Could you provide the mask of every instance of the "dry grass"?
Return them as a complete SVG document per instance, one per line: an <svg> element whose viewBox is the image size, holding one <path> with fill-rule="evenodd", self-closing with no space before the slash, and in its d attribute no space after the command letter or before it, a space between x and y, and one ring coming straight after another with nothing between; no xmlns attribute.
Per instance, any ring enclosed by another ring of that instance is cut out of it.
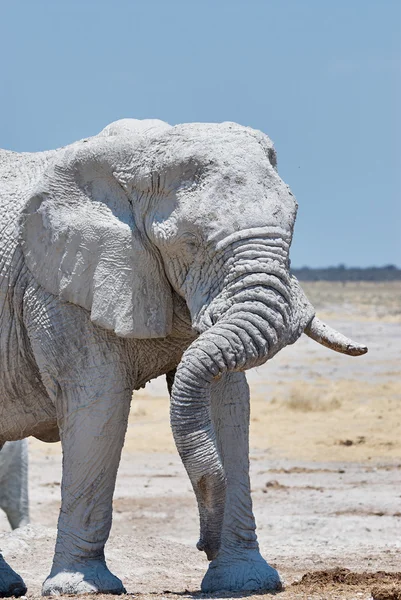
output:
<svg viewBox="0 0 401 600"><path fill-rule="evenodd" d="M376 382L342 379L334 381L318 377L307 384L302 381L295 381L288 384L279 383L273 386L273 401L269 402L267 398L257 395L252 398L251 427L251 446L256 449L268 449L272 454L280 457L299 458L307 460L342 460L359 461L380 459L401 460L401 415L399 409L401 398L401 381Z"/></svg>
<svg viewBox="0 0 401 600"><path fill-rule="evenodd" d="M297 382L290 385L285 391L285 396L282 400L282 404L288 409L303 412L312 412L316 411L325 412L335 410L341 408L341 401L336 393L336 389L329 385L322 389L320 385L301 383ZM277 403L277 397L273 395L272 404Z"/></svg>
<svg viewBox="0 0 401 600"><path fill-rule="evenodd" d="M302 282L302 286L311 302L323 318L332 318L334 314L336 317L347 318L358 321L368 321L377 320L385 322L401 322L401 282L323 282Z"/></svg>

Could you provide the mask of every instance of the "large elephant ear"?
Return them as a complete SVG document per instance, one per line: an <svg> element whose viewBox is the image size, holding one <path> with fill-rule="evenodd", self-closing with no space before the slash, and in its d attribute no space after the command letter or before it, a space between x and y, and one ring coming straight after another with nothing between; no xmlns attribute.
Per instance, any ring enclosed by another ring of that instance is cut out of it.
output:
<svg viewBox="0 0 401 600"><path fill-rule="evenodd" d="M135 164L135 155L138 151L132 138L113 136L93 138L74 144L63 151L42 178L28 198L20 220L20 240L28 268L39 283L48 291L64 301L76 304L90 311L91 320L96 324L110 330L123 337L144 338L164 337L170 333L172 325L172 294L157 250L151 247L137 216L141 214L140 208L127 195L117 175L120 169L126 178L131 164Z"/></svg>

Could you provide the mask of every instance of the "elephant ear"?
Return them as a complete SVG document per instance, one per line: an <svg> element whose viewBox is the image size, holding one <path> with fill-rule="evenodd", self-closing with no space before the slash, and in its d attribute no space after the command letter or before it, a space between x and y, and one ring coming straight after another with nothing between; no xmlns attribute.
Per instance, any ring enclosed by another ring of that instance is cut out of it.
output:
<svg viewBox="0 0 401 600"><path fill-rule="evenodd" d="M172 331L172 292L156 249L152 248L135 216L140 214L140 207L133 204L118 179L118 172L122 170L126 179L130 163L135 164L134 140L114 136L94 138L77 143L65 149L39 182L26 202L20 221L20 241L28 268L41 286L64 301L76 304L89 311L92 322L123 337L144 338L164 337Z"/></svg>

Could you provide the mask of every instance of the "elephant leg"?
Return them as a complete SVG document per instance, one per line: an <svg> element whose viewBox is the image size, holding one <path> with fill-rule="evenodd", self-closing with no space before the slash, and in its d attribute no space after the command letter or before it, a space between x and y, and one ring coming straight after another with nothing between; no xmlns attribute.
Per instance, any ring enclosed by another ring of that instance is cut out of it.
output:
<svg viewBox="0 0 401 600"><path fill-rule="evenodd" d="M202 592L209 593L224 590L233 591L280 590L282 586L278 573L261 556L256 534L256 527L252 507L249 473L249 388L244 373L231 373L224 376L212 385L212 416L219 450L224 467L227 480L226 501L221 546L218 556L211 562L202 583Z"/></svg>
<svg viewBox="0 0 401 600"><path fill-rule="evenodd" d="M13 596L17 597L25 595L27 591L26 585L22 579L6 562L0 552L0 598Z"/></svg>
<svg viewBox="0 0 401 600"><path fill-rule="evenodd" d="M120 594L125 591L122 582L110 572L106 565L104 547L110 531L112 518L112 500L117 472L127 424L132 391L117 363L105 365L101 368L93 366L84 372L81 381L75 385L68 383L61 384L56 400L61 441L63 451L62 502L58 525L58 533L52 570L42 587L42 595L101 593ZM69 381L67 376L63 381Z"/></svg>
<svg viewBox="0 0 401 600"><path fill-rule="evenodd" d="M5 512L13 530L29 523L28 482L28 445L26 439L7 443L2 451L0 459L0 506Z"/></svg>
<svg viewBox="0 0 401 600"><path fill-rule="evenodd" d="M0 552L0 598L14 596L18 597L26 594L27 590L25 583L22 579L6 562ZM13 457L14 448L12 447L20 442L16 443L8 443L1 448L0 449L0 506L5 509L8 504L4 491L8 480L9 470L9 466L13 464L13 460L9 460Z"/></svg>

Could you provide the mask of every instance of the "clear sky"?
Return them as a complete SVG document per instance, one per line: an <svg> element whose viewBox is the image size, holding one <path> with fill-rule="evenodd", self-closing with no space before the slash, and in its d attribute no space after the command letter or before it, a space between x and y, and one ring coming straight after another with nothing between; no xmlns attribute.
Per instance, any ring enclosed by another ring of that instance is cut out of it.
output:
<svg viewBox="0 0 401 600"><path fill-rule="evenodd" d="M293 266L324 266L342 263L355 266L401 264L401 66L401 0L0 0L0 147L20 151L36 151L58 147L96 133L111 121L124 117L160 118L172 124L191 121L235 121L264 131L275 141L280 175L290 185L300 205L291 256Z"/></svg>

